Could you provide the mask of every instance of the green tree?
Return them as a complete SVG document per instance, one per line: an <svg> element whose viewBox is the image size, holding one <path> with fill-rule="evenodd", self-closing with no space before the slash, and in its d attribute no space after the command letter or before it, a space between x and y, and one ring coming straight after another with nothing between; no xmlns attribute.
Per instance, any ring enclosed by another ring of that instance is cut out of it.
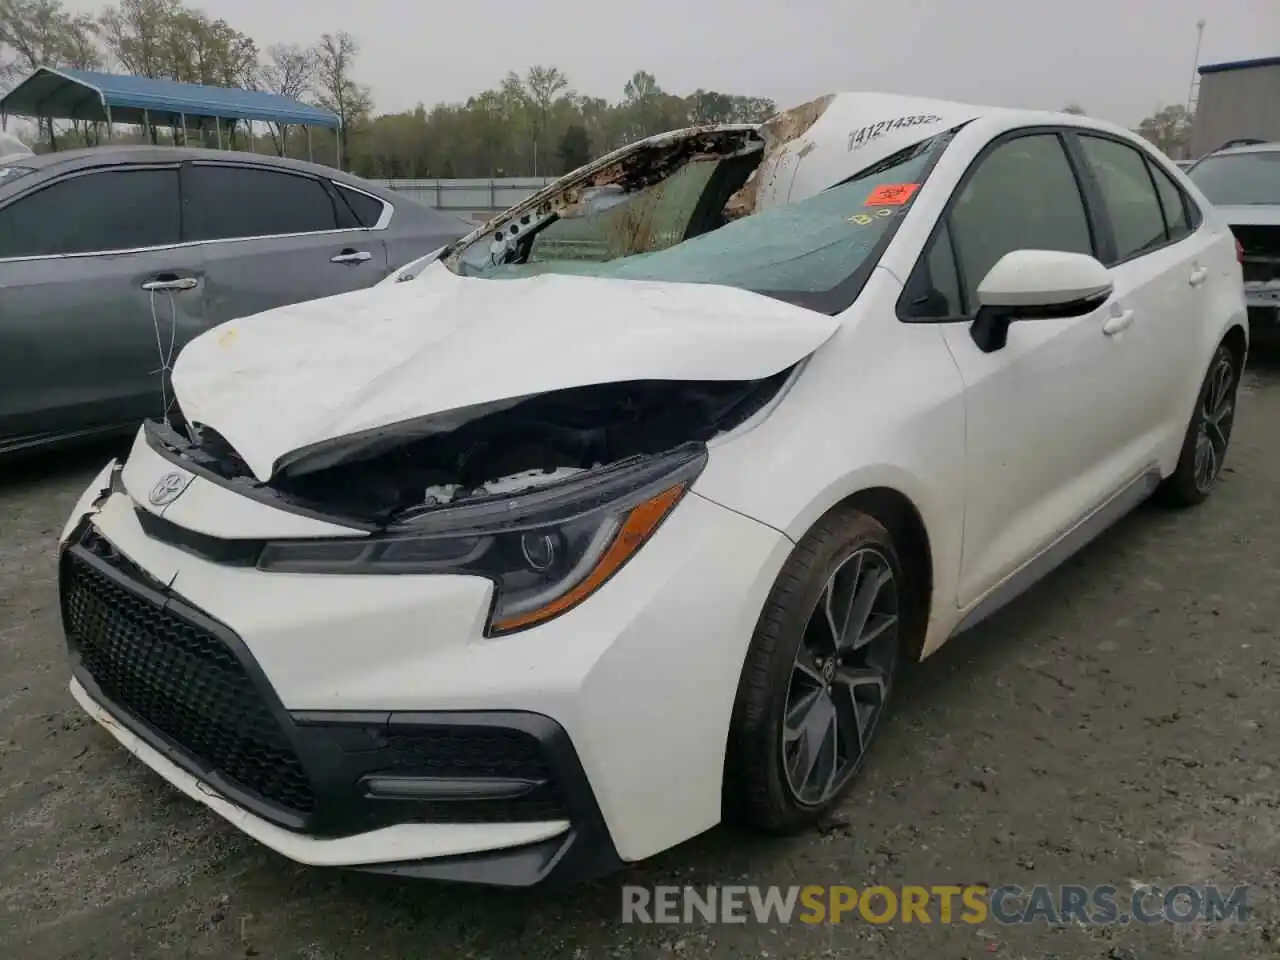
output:
<svg viewBox="0 0 1280 960"><path fill-rule="evenodd" d="M113 58L127 73L137 76L153 78L172 77L174 72L174 53L173 34L175 24L183 10L178 0L122 0L117 6L105 8L98 20L103 40Z"/></svg>
<svg viewBox="0 0 1280 960"><path fill-rule="evenodd" d="M718 124L731 122L734 114L734 97L731 95L699 88L687 98L689 124L697 125Z"/></svg>
<svg viewBox="0 0 1280 960"><path fill-rule="evenodd" d="M739 123L754 123L763 122L778 113L777 104L772 99L759 97L743 96L733 96L733 105L732 122Z"/></svg>
<svg viewBox="0 0 1280 960"><path fill-rule="evenodd" d="M533 175L538 176L538 162L539 152L545 148L552 105L558 95L568 87L568 80L560 70L554 67L534 66L529 68L524 80L523 86L534 117L532 137L533 155Z"/></svg>
<svg viewBox="0 0 1280 960"><path fill-rule="evenodd" d="M575 123L567 127L561 137L557 153L561 163L561 172L569 172L575 170L589 162L591 158L590 140L586 128L580 124Z"/></svg>
<svg viewBox="0 0 1280 960"><path fill-rule="evenodd" d="M257 47L254 40L221 19L212 19L199 10L187 7L178 0L120 0L119 5L106 7L98 19L99 32L111 56L126 72L138 76L169 79L198 84L245 88L254 86L259 68ZM220 124L229 142L234 146L238 124L235 120L221 120ZM147 133L151 142L158 142L158 131L154 122Z"/></svg>
<svg viewBox="0 0 1280 960"><path fill-rule="evenodd" d="M637 140L659 131L659 121L660 103L664 93L653 74L642 70L636 72L624 87L624 102L622 107L627 113L627 142Z"/></svg>
<svg viewBox="0 0 1280 960"><path fill-rule="evenodd" d="M1192 124L1192 118L1184 105L1174 104L1165 107L1143 120L1139 125L1136 132L1172 158L1185 155L1189 147Z"/></svg>

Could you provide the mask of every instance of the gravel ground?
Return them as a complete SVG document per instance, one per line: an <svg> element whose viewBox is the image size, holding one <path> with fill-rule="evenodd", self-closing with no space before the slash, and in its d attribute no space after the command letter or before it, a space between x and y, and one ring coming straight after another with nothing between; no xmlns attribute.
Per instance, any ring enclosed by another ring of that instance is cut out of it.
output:
<svg viewBox="0 0 1280 960"><path fill-rule="evenodd" d="M105 455L100 449L0 469L0 956L44 960L62 957L462 958L745 957L1034 958L1132 960L1170 956L1280 958L1280 652L1280 364L1273 361L1247 375L1228 470L1210 503L1183 515L1142 508L993 621L924 663L909 683L859 785L823 830L788 840L765 840L718 830L625 873L558 896L455 888L298 867L256 845L154 776L80 715L69 695L54 583L54 539L77 494ZM645 926L620 924L620 884L864 884L889 883L1203 884L1250 885L1248 923L1214 927L871 926L737 925Z"/></svg>

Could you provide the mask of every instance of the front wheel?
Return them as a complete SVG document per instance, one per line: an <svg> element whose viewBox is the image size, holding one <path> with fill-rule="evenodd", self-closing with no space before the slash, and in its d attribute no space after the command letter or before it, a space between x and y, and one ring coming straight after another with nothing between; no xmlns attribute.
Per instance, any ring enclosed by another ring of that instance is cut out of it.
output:
<svg viewBox="0 0 1280 960"><path fill-rule="evenodd" d="M837 508L820 520L795 548L772 590L749 647L731 725L725 789L727 814L757 828L785 832L810 824L839 799L860 768L889 701L902 657L902 604L907 601L902 569L889 533L874 517L849 508Z"/></svg>
<svg viewBox="0 0 1280 960"><path fill-rule="evenodd" d="M1157 491L1157 499L1167 506L1178 507L1194 506L1206 500L1220 475L1229 444L1236 408L1237 393L1241 371L1234 355L1225 345L1219 345L1203 382L1195 411L1187 428L1178 463L1173 474L1166 478Z"/></svg>

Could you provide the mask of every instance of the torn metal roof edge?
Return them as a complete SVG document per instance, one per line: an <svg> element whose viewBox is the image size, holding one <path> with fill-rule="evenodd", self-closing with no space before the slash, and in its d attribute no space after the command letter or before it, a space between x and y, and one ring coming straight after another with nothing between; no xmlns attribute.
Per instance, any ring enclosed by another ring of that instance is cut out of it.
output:
<svg viewBox="0 0 1280 960"><path fill-rule="evenodd" d="M35 116L59 119L104 120L110 118L119 122L140 122L143 110L155 119L180 116L251 120L333 128L340 127L339 117L333 112L273 93L185 83L172 80L40 66L0 99L0 112L20 116Z"/></svg>

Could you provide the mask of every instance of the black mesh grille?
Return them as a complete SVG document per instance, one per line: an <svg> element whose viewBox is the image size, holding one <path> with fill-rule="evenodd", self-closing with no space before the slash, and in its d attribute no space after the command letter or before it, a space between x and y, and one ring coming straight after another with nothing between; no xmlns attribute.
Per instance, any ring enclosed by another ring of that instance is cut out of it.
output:
<svg viewBox="0 0 1280 960"><path fill-rule="evenodd" d="M62 586L68 638L84 667L106 698L145 725L166 736L199 764L212 768L228 780L271 803L303 815L313 811L316 799L299 759L245 669L224 642L214 634L127 589L70 550L63 555Z"/></svg>

